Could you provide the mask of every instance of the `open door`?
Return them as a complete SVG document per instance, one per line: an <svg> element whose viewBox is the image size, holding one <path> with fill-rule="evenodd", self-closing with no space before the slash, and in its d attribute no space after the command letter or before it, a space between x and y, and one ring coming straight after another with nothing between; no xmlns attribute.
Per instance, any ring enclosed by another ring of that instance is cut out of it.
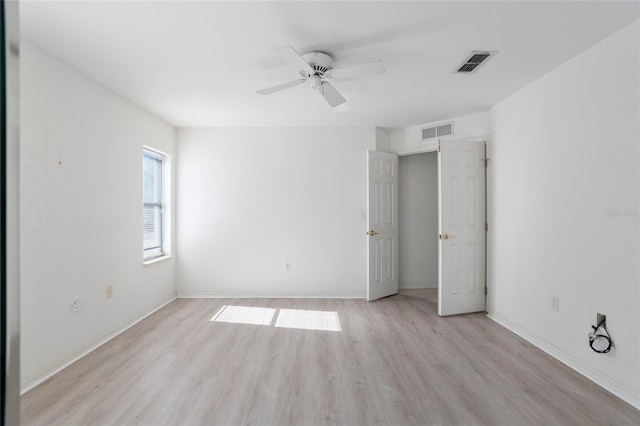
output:
<svg viewBox="0 0 640 426"><path fill-rule="evenodd" d="M397 213L398 209L398 155L375 151L368 151L368 171L367 175L368 183L368 222L369 226L368 237L368 281L367 300L371 301L398 293L397 265L398 233Z"/></svg>
<svg viewBox="0 0 640 426"><path fill-rule="evenodd" d="M486 306L485 292L486 280L485 273L486 239L485 180L485 142L449 141L441 141L438 153L439 205L439 273L438 314L442 316L484 311Z"/></svg>

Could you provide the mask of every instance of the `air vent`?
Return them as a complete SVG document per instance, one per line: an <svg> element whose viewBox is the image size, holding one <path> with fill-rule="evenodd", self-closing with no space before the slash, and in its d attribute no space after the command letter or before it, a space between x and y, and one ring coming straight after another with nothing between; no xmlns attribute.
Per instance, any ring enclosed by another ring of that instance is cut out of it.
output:
<svg viewBox="0 0 640 426"><path fill-rule="evenodd" d="M437 135L438 137L445 136L452 136L453 134L453 123L450 123L446 124L440 125L436 127Z"/></svg>
<svg viewBox="0 0 640 426"><path fill-rule="evenodd" d="M470 73L477 69L481 64L485 63L488 58L498 52L494 51L474 51L458 68L456 72L461 73Z"/></svg>
<svg viewBox="0 0 640 426"><path fill-rule="evenodd" d="M429 127L431 128L426 128L422 130L422 139L428 139L436 137L436 127Z"/></svg>
<svg viewBox="0 0 640 426"><path fill-rule="evenodd" d="M453 122L450 122L428 127L422 129L422 140L438 137L453 136Z"/></svg>

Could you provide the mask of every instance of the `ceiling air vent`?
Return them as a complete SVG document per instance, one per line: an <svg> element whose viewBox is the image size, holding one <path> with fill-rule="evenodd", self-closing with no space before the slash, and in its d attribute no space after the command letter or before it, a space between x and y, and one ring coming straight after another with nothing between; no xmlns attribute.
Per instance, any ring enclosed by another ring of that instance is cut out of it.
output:
<svg viewBox="0 0 640 426"><path fill-rule="evenodd" d="M453 122L450 122L428 127L422 129L422 140L438 137L453 136Z"/></svg>
<svg viewBox="0 0 640 426"><path fill-rule="evenodd" d="M458 68L456 72L459 73L470 73L477 69L480 65L487 61L488 58L498 52L494 51L473 51L469 58L464 61Z"/></svg>

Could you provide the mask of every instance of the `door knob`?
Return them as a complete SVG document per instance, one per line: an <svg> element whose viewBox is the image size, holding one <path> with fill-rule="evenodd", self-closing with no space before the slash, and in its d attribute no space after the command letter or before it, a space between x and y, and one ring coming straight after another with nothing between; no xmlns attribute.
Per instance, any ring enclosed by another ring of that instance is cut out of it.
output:
<svg viewBox="0 0 640 426"><path fill-rule="evenodd" d="M376 235L379 233L373 230L371 230L365 234L368 234L366 235L372 236Z"/></svg>
<svg viewBox="0 0 640 426"><path fill-rule="evenodd" d="M439 237L442 240L446 240L451 238L455 238L455 235L444 233L446 234L440 234Z"/></svg>

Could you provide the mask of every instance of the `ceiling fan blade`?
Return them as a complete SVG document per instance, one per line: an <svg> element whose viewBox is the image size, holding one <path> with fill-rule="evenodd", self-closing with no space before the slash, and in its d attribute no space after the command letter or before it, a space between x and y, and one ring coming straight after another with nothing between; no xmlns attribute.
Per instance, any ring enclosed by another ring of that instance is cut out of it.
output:
<svg viewBox="0 0 640 426"><path fill-rule="evenodd" d="M323 81L320 86L319 90L325 99L331 107L335 107L342 104L346 102L346 100L329 82Z"/></svg>
<svg viewBox="0 0 640 426"><path fill-rule="evenodd" d="M313 69L303 58L292 46L283 46L276 49L277 53L278 53L289 62L298 66L302 70L309 71L313 71Z"/></svg>
<svg viewBox="0 0 640 426"><path fill-rule="evenodd" d="M267 95L280 91L293 87L303 84L306 80L304 79L300 79L274 86L260 90L257 91L257 93L263 95Z"/></svg>
<svg viewBox="0 0 640 426"><path fill-rule="evenodd" d="M385 72L385 68L383 62L379 60L371 62L365 63L344 67L332 69L329 74L335 78L348 78L367 75L371 75L382 74Z"/></svg>

